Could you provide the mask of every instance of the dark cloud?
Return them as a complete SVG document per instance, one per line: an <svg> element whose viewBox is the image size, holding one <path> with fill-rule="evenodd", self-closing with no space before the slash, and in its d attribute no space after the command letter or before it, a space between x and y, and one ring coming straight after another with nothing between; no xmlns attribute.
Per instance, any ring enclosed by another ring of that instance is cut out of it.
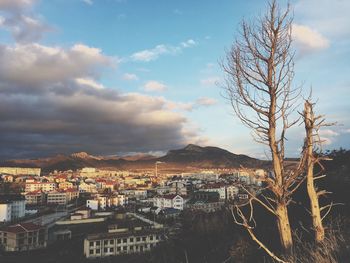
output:
<svg viewBox="0 0 350 263"><path fill-rule="evenodd" d="M189 133L185 128L189 125L186 118L181 114L170 110L172 102L168 101L161 97L148 96L137 93L122 93L115 90L106 88L96 80L101 67L111 66L111 59L102 54L100 50L83 45L78 45L65 49L34 44L26 45L0 46L0 112L1 116L0 129L0 158L29 157L44 156L59 153L71 153L77 151L86 151L96 154L113 154L123 152L133 152L162 151L198 140L196 132Z"/></svg>

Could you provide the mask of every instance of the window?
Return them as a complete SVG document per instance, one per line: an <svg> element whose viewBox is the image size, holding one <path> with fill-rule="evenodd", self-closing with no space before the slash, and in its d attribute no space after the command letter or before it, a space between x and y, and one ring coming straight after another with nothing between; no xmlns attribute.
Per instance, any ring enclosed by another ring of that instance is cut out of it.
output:
<svg viewBox="0 0 350 263"><path fill-rule="evenodd" d="M130 250L134 250L134 246L130 246Z"/></svg>
<svg viewBox="0 0 350 263"><path fill-rule="evenodd" d="M100 241L96 241L96 246L99 246L100 245Z"/></svg>
<svg viewBox="0 0 350 263"><path fill-rule="evenodd" d="M108 240L104 240L104 245L108 245Z"/></svg>
<svg viewBox="0 0 350 263"><path fill-rule="evenodd" d="M117 251L121 251L121 247L117 247Z"/></svg>
<svg viewBox="0 0 350 263"><path fill-rule="evenodd" d="M120 244L121 243L121 239L117 239L117 243Z"/></svg>
<svg viewBox="0 0 350 263"><path fill-rule="evenodd" d="M110 240L110 243L111 245L114 244L114 240Z"/></svg>
<svg viewBox="0 0 350 263"><path fill-rule="evenodd" d="M107 253L108 251L108 249L106 248L104 248L104 253Z"/></svg>
<svg viewBox="0 0 350 263"><path fill-rule="evenodd" d="M100 249L96 249L96 254L99 254L100 253Z"/></svg>
<svg viewBox="0 0 350 263"><path fill-rule="evenodd" d="M131 238L129 239L131 243L132 242L134 241L134 238Z"/></svg>
<svg viewBox="0 0 350 263"><path fill-rule="evenodd" d="M153 236L150 236L150 240L152 241L153 240Z"/></svg>
<svg viewBox="0 0 350 263"><path fill-rule="evenodd" d="M93 251L94 250L89 250L89 254L94 254Z"/></svg>
<svg viewBox="0 0 350 263"><path fill-rule="evenodd" d="M142 241L146 241L146 237L142 237Z"/></svg>
<svg viewBox="0 0 350 263"><path fill-rule="evenodd" d="M124 238L123 241L123 243L127 243L127 238Z"/></svg>
<svg viewBox="0 0 350 263"><path fill-rule="evenodd" d="M127 250L127 246L123 246L123 251L126 251Z"/></svg>
<svg viewBox="0 0 350 263"><path fill-rule="evenodd" d="M114 252L114 248L110 248L109 252L110 250L110 252Z"/></svg>
<svg viewBox="0 0 350 263"><path fill-rule="evenodd" d="M136 240L138 243L140 241L140 237L137 237Z"/></svg>

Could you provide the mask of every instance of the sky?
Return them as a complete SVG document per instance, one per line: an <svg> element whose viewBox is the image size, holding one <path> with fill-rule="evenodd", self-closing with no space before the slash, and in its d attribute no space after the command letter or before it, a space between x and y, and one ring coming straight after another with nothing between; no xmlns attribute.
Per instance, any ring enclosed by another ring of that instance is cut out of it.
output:
<svg viewBox="0 0 350 263"><path fill-rule="evenodd" d="M225 97L222 86L224 77L220 64L238 34L241 19L252 21L266 10L266 2L261 0L190 0L147 0L0 0L0 159L42 157L84 151L97 155L115 155L145 152L161 154L171 149L181 148L189 143L222 147L232 152L262 158L266 156L267 149L252 140L251 132L240 123ZM350 60L350 0L292 0L293 18L293 47L296 53L294 86L302 85L305 95L312 88L313 99L317 100L316 113L325 115L327 122L336 122L335 126L325 128L320 133L324 141L323 149L350 148ZM301 125L288 132L287 156L298 156L303 138L303 129ZM283 9L287 2L280 0L279 4Z"/></svg>

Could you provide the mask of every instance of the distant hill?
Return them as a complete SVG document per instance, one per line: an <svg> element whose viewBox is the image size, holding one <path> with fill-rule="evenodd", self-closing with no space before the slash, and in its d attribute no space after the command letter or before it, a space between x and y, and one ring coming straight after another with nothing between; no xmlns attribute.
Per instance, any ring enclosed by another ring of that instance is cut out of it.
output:
<svg viewBox="0 0 350 263"><path fill-rule="evenodd" d="M162 169L169 169L174 170L178 169L209 168L238 168L242 166L249 168L254 168L266 166L267 162L252 158L246 155L235 154L221 148L208 146L204 147L190 144L183 148L175 150L171 150L165 155L161 157L157 157L147 154L139 154L127 156L94 156L85 152L75 153L68 155L58 155L46 158L19 160L12 160L0 162L1 166L37 167L43 168L43 171L64 170L73 170L80 169L84 167L92 167L110 169L153 169L156 161L163 162Z"/></svg>

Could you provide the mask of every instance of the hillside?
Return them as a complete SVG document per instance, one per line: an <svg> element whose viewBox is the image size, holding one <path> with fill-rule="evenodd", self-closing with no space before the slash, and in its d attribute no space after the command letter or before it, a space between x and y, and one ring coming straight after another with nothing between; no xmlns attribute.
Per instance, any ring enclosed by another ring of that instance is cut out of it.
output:
<svg viewBox="0 0 350 263"><path fill-rule="evenodd" d="M157 157L146 154L140 154L129 156L94 156L84 152L76 153L69 155L57 155L52 157L36 159L16 160L1 161L0 166L41 167L43 171L64 170L74 170L86 167L91 167L111 169L151 169L157 161L163 162L162 168L171 170L197 168L238 168L242 166L250 168L265 166L267 162L252 158L245 155L235 154L223 149L216 147L202 147L190 144L183 148L175 150L171 150L165 155L161 157Z"/></svg>

